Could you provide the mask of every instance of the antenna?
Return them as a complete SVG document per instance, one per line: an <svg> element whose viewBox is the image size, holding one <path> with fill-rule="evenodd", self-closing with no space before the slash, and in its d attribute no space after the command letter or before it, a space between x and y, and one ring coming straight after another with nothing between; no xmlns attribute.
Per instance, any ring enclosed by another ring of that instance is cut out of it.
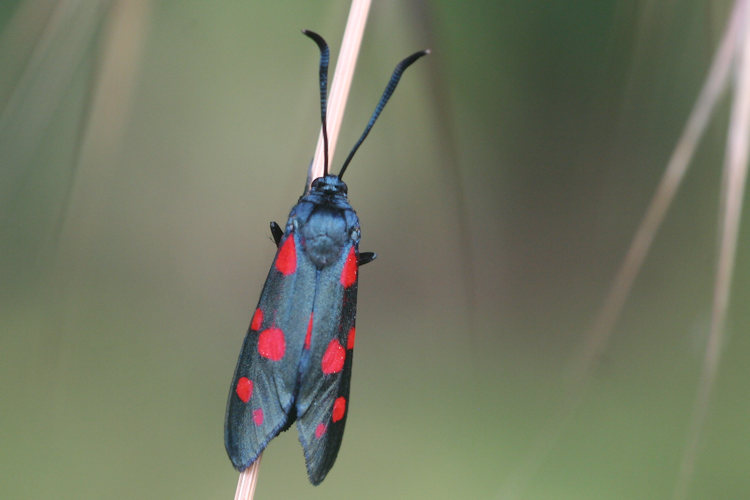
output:
<svg viewBox="0 0 750 500"><path fill-rule="evenodd" d="M391 77L363 133L352 149L344 162L338 175L340 180L351 160L358 149L369 133L375 122L393 93L404 71L418 59L430 53L429 49L414 53L397 64Z"/></svg>
<svg viewBox="0 0 750 500"><path fill-rule="evenodd" d="M328 175L328 141L326 121L327 97L327 84L328 70L330 55L329 48L326 42L321 36L314 32L309 30L302 30L302 33L313 40L318 46L320 50L319 82L320 86L320 94L321 116L322 129L324 145L324 175Z"/></svg>

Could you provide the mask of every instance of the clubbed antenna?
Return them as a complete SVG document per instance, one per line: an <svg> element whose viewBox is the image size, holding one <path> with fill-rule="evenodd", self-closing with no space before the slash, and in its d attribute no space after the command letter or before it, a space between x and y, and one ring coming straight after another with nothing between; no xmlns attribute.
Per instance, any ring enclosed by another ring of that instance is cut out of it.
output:
<svg viewBox="0 0 750 500"><path fill-rule="evenodd" d="M342 177L351 160L358 149L369 133L375 122L393 93L404 71L418 59L430 53L429 49L414 53L397 64L391 77L363 133L350 152L343 164L338 176L340 178Z"/></svg>
<svg viewBox="0 0 750 500"><path fill-rule="evenodd" d="M326 120L327 98L327 84L329 60L330 58L329 48L326 42L321 36L314 32L309 30L302 30L302 33L313 40L318 45L321 54L320 59L319 74L320 94L321 116L322 130L324 145L324 175L328 175L328 142Z"/></svg>

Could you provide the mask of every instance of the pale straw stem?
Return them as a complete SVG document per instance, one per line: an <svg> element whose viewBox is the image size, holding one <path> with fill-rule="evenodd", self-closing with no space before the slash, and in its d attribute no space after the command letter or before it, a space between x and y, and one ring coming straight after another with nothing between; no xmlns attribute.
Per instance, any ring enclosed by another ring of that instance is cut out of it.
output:
<svg viewBox="0 0 750 500"><path fill-rule="evenodd" d="M682 460L673 497L678 500L685 499L695 466L700 438L707 416L710 398L716 379L725 335L724 330L729 302L747 171L748 141L750 130L750 13L746 0L738 0L734 14L741 26L736 40L738 49L736 54L737 76L728 132L721 195L722 204L719 225L719 246L711 324L701 375L691 417L686 447Z"/></svg>

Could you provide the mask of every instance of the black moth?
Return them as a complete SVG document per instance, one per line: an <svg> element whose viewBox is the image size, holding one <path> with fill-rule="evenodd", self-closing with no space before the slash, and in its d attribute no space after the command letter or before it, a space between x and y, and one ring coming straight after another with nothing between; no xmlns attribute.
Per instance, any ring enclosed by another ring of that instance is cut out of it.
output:
<svg viewBox="0 0 750 500"><path fill-rule="evenodd" d="M296 420L310 481L316 485L324 479L334 463L341 443L349 406L349 388L354 344L358 267L374 260L375 254L367 252L359 253L360 228L357 216L347 199L347 187L341 178L354 154L364 140L395 89L404 69L429 52L421 51L409 56L398 64L363 133L346 159L338 175L328 174L328 150L326 126L327 75L330 50L322 37L310 31L303 31L320 49L320 100L325 152L324 177L315 179L291 211L284 233L275 222L271 222L271 232L278 248L241 350L228 397L225 425L225 446L231 461L238 470L244 470L255 461L271 439L288 428Z"/></svg>

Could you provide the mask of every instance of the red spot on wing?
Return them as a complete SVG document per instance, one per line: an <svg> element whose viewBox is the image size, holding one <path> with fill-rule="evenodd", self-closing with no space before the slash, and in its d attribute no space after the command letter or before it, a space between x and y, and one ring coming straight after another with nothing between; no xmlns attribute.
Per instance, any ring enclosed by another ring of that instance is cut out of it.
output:
<svg viewBox="0 0 750 500"><path fill-rule="evenodd" d="M294 273L296 269L296 250L293 235L289 235L279 250L274 264L277 270L284 275L290 275Z"/></svg>
<svg viewBox="0 0 750 500"><path fill-rule="evenodd" d="M332 419L333 422L336 422L340 420L344 417L346 409L346 399L342 396L343 397L338 397L335 401L333 406Z"/></svg>
<svg viewBox="0 0 750 500"><path fill-rule="evenodd" d="M259 426L263 424L264 418L264 414L262 409L257 409L253 411L253 421L256 426Z"/></svg>
<svg viewBox="0 0 750 500"><path fill-rule="evenodd" d="M349 332L347 338L347 349L350 350L354 348L356 332L355 327L352 327Z"/></svg>
<svg viewBox="0 0 750 500"><path fill-rule="evenodd" d="M343 367L346 355L345 351L337 339L333 339L329 344L322 358L321 367L324 374L332 374L340 372Z"/></svg>
<svg viewBox="0 0 750 500"><path fill-rule="evenodd" d="M244 403L248 402L252 395L253 389L253 382L246 377L241 377L237 382L236 386L235 391L237 395Z"/></svg>
<svg viewBox="0 0 750 500"><path fill-rule="evenodd" d="M327 429L326 425L322 423L319 423L315 430L315 436L318 440L319 439L324 435Z"/></svg>
<svg viewBox="0 0 750 500"><path fill-rule="evenodd" d="M278 361L282 359L285 353L285 346L286 348L285 338L282 330L276 327L272 327L261 332L259 336L257 348L260 355L273 361Z"/></svg>
<svg viewBox="0 0 750 500"><path fill-rule="evenodd" d="M257 308L253 315L250 326L251 330L256 331L260 330L263 320L263 311L259 308Z"/></svg>
<svg viewBox="0 0 750 500"><path fill-rule="evenodd" d="M347 288L354 284L357 278L357 259L353 245L350 249L343 267L342 272L340 279L341 284L346 288Z"/></svg>
<svg viewBox="0 0 750 500"><path fill-rule="evenodd" d="M309 350L310 347L311 335L313 324L313 313L311 313L308 325L305 339L304 344L304 349Z"/></svg>

